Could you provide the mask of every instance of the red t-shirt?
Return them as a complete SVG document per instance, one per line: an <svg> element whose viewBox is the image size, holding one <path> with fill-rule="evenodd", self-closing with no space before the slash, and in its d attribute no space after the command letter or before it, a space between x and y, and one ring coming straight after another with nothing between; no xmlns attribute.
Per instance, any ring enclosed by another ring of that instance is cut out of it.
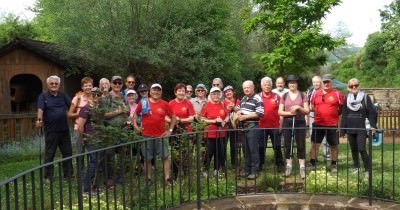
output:
<svg viewBox="0 0 400 210"><path fill-rule="evenodd" d="M148 113L144 114L142 117L142 134L143 136L154 137L160 137L165 131L165 116L167 115L171 118L173 114L172 110L167 102L163 100L159 100L159 101L155 103L153 102L149 99L149 105L150 109ZM136 110L136 113L140 113L142 109L142 105L143 104L139 103Z"/></svg>
<svg viewBox="0 0 400 210"><path fill-rule="evenodd" d="M338 126L339 114L339 107L343 105L344 96L336 89L332 89L324 94L322 89L317 91L311 99L311 103L314 109L314 124L322 126Z"/></svg>
<svg viewBox="0 0 400 210"><path fill-rule="evenodd" d="M259 127L262 128L279 128L280 122L279 124L280 115L279 117L278 112L280 101L280 96L277 94L272 93L274 92L269 92L266 96L265 93L261 92L261 96L264 106L264 116L260 118L259 123Z"/></svg>
<svg viewBox="0 0 400 210"><path fill-rule="evenodd" d="M215 119L219 116L220 118L224 120L228 114L228 112L224 105L221 103L214 104L210 102L207 102L202 108L200 114L200 116L204 117L208 119ZM204 137L208 138L212 138L225 137L225 131L219 132L219 133L214 131L219 130L218 126L215 124L209 124L205 129L209 132L204 133ZM221 130L225 130L225 128L221 128Z"/></svg>
<svg viewBox="0 0 400 210"><path fill-rule="evenodd" d="M225 97L224 102L225 107L226 107L232 103L233 103L234 107L238 106L240 104L240 100L238 99L237 99L233 101L230 100L226 98Z"/></svg>
<svg viewBox="0 0 400 210"><path fill-rule="evenodd" d="M174 99L169 102L169 106L171 107L172 111L177 117L182 118L187 118L195 115L195 112L192 103L188 100L186 100L186 99L179 103ZM192 132L192 129L190 123L186 123L182 125L184 126L186 131L188 132Z"/></svg>

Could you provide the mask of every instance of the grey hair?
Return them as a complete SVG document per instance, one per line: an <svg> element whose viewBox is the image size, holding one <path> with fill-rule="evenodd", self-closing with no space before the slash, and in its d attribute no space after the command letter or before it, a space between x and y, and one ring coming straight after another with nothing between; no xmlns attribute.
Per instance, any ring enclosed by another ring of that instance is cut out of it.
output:
<svg viewBox="0 0 400 210"><path fill-rule="evenodd" d="M213 84L214 82L218 82L221 86L220 88L222 89L224 87L223 82L221 78L214 78L213 80Z"/></svg>
<svg viewBox="0 0 400 210"><path fill-rule="evenodd" d="M254 87L254 84L252 80L247 80L243 82L243 86L245 84L248 84Z"/></svg>
<svg viewBox="0 0 400 210"><path fill-rule="evenodd" d="M186 85L186 89L192 89L193 91L193 89L192 85Z"/></svg>
<svg viewBox="0 0 400 210"><path fill-rule="evenodd" d="M312 77L312 81L316 79L319 79L317 80L322 81L322 78L320 76L316 75Z"/></svg>
<svg viewBox="0 0 400 210"><path fill-rule="evenodd" d="M263 77L261 80L261 86L263 86L263 83L268 83L272 85L272 83L273 83L271 78L266 76L267 77Z"/></svg>
<svg viewBox="0 0 400 210"><path fill-rule="evenodd" d="M51 75L53 76L49 76L46 81L47 83L51 83L52 80L56 80L57 83L60 83L61 80L60 77L59 77L56 75Z"/></svg>
<svg viewBox="0 0 400 210"><path fill-rule="evenodd" d="M359 84L360 83L358 79L357 78L353 78L349 80L347 84L350 85L351 83L355 83Z"/></svg>
<svg viewBox="0 0 400 210"><path fill-rule="evenodd" d="M99 82L99 86L100 85L105 82L111 83L110 82L107 78L101 78Z"/></svg>

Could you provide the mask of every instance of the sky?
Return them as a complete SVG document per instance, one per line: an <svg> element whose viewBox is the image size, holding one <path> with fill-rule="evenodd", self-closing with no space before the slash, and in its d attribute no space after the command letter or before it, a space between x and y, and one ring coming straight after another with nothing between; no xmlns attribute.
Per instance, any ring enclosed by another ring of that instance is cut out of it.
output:
<svg viewBox="0 0 400 210"><path fill-rule="evenodd" d="M380 30L380 22L379 9L383 9L385 5L387 5L394 0L342 0L341 5L334 8L324 21L324 27L323 25L324 32L335 34L340 25L349 31L352 36L347 39L348 44L360 47L363 46L369 34ZM20 16L26 19L32 19L35 14L28 10L29 7L33 7L35 0L0 0L0 14L4 14L10 12Z"/></svg>

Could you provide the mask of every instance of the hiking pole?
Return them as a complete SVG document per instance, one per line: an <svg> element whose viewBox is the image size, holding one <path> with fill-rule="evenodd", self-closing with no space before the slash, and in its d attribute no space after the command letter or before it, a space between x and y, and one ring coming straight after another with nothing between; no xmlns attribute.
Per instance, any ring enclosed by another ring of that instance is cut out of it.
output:
<svg viewBox="0 0 400 210"><path fill-rule="evenodd" d="M292 130L291 135L292 133L291 137L291 141L290 156L290 160L292 159L293 153L294 136L294 130L295 120L295 116L293 116L292 119Z"/></svg>
<svg viewBox="0 0 400 210"><path fill-rule="evenodd" d="M42 158L42 140L44 137L43 131L43 127L40 127L39 130L39 164L42 165L42 160L41 162Z"/></svg>

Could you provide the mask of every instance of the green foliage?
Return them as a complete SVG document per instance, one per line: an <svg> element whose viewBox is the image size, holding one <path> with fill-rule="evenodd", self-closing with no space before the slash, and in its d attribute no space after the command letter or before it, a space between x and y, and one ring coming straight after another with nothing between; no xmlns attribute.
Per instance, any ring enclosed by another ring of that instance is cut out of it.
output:
<svg viewBox="0 0 400 210"><path fill-rule="evenodd" d="M240 20L231 12L236 4L228 0L213 1L209 0L177 0L171 1L145 0L111 0L89 1L76 0L62 1L40 0L36 7L37 17L35 21L42 32L59 45L67 58L80 60L86 74L93 75L110 76L118 73L122 74L133 73L142 82L149 82L162 81L164 86L171 87L178 82L193 84L208 81L213 77L218 76L232 84L237 85L242 81L242 73L249 69L240 68L245 62L239 48L238 33L234 32L231 26L231 19ZM78 73L71 69L69 73Z"/></svg>
<svg viewBox="0 0 400 210"><path fill-rule="evenodd" d="M245 28L247 32L256 32L266 37L267 45L261 54L257 56L263 64L265 72L273 77L279 75L283 75L291 73L303 74L308 71L313 71L317 67L324 64L327 56L323 53L324 49L332 50L344 43L343 39L335 40L328 34L322 34L321 20L330 10L334 6L339 4L341 0L331 0L327 1L323 0L303 1L292 0L284 1L256 0L257 10L252 18L247 23Z"/></svg>
<svg viewBox="0 0 400 210"><path fill-rule="evenodd" d="M0 22L0 46L4 45L13 40L16 38L35 38L39 35L38 34L33 25L31 22L25 20L21 20L19 17L12 14L7 14Z"/></svg>

